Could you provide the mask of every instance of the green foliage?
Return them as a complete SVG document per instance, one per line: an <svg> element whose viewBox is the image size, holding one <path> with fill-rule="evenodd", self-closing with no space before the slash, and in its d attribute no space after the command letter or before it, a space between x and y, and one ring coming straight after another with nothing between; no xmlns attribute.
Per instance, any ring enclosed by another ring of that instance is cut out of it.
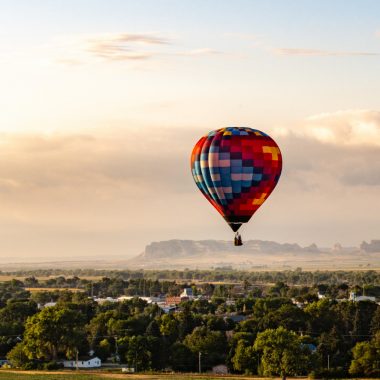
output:
<svg viewBox="0 0 380 380"><path fill-rule="evenodd" d="M25 351L25 347L23 343L18 343L18 344L14 346L12 350L8 352L7 357L11 364L13 368L24 368L27 364L31 362L31 361Z"/></svg>
<svg viewBox="0 0 380 380"><path fill-rule="evenodd" d="M227 342L226 337L224 333L220 331L212 331L205 327L196 327L191 334L187 335L183 342L190 350L193 354L198 355L200 351L202 355L203 368L209 368L214 365L224 363L227 350Z"/></svg>
<svg viewBox="0 0 380 380"><path fill-rule="evenodd" d="M258 357L257 354L253 348L253 346L249 344L246 340L241 339L238 342L235 352L235 354L232 358L233 370L248 374L257 374L257 361Z"/></svg>
<svg viewBox="0 0 380 380"><path fill-rule="evenodd" d="M254 347L255 351L259 353L261 360L263 374L267 376L280 375L284 378L289 375L303 375L308 372L311 354L307 347L302 346L300 338L293 332L287 330L282 327L275 329L270 329L258 334Z"/></svg>
<svg viewBox="0 0 380 380"><path fill-rule="evenodd" d="M9 355L21 368L54 367L55 359L87 354L90 348L104 360L110 357L132 367L136 366L138 371L170 368L183 371L197 371L200 351L203 371L217 364L226 364L232 372L255 374L290 374L305 375L313 369L315 377L348 376L348 368L356 376L375 376L378 356L377 341L370 337L380 331L380 307L372 302L337 302L333 298L346 297L349 291L355 290L359 295L363 291L376 295L378 286L374 285L380 278L378 272L305 272L301 270L281 272L240 272L225 268L212 271L87 271L104 277L99 280L89 281L78 276L85 271L66 272L50 271L58 277L45 280L37 279L38 273L27 272L25 281L15 280L0 283L0 356ZM156 305L149 304L137 297L121 303L107 302L98 305L90 296L151 295L178 295L184 287L190 287L203 298L182 302L174 314L166 314ZM25 291L24 285L61 288L31 294ZM39 311L36 304L43 304L49 301L57 301L57 306ZM307 344L314 344L317 348L317 354L310 354ZM316 296L318 291L325 293L329 298L318 300ZM302 308L296 307L291 298L303 303ZM219 285L194 281L216 280ZM80 288L83 292L70 292L73 287ZM243 316L247 319L237 322L231 320ZM269 282L276 285L265 286Z"/></svg>
<svg viewBox="0 0 380 380"><path fill-rule="evenodd" d="M43 369L46 370L52 370L50 371L61 369L63 368L63 365L55 361L51 361L43 364Z"/></svg>
<svg viewBox="0 0 380 380"><path fill-rule="evenodd" d="M84 333L84 320L83 315L67 308L55 306L43 309L42 311L27 319L26 323L24 339L24 348L27 355L30 359L42 359L50 361L57 359L60 353L69 358L75 357L76 352L85 338Z"/></svg>
<svg viewBox="0 0 380 380"><path fill-rule="evenodd" d="M197 362L197 355L190 350L184 343L177 342L172 345L170 355L169 363L172 369L175 371L187 372L196 370Z"/></svg>
<svg viewBox="0 0 380 380"><path fill-rule="evenodd" d="M132 336L129 340L128 349L126 355L126 360L129 367L134 367L136 372L150 370L152 363L152 353L150 349L149 342L147 338L143 336Z"/></svg>
<svg viewBox="0 0 380 380"><path fill-rule="evenodd" d="M380 376L380 330L371 341L367 342L360 342L356 344L352 351L353 353L353 359L350 366L349 371L351 375L358 376L369 376L371 377Z"/></svg>
<svg viewBox="0 0 380 380"><path fill-rule="evenodd" d="M103 361L104 361L110 356L111 352L111 345L108 339L104 339L99 342L100 343L96 346L95 351L96 355Z"/></svg>

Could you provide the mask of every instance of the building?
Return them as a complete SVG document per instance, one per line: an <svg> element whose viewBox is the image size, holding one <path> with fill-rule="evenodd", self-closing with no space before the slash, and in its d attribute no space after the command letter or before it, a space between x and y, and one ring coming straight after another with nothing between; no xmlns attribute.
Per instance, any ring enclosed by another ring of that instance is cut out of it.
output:
<svg viewBox="0 0 380 380"><path fill-rule="evenodd" d="M64 368L100 368L101 366L101 359L97 357L81 357L77 360L79 361L73 360L64 360L60 362L63 364Z"/></svg>
<svg viewBox="0 0 380 380"><path fill-rule="evenodd" d="M182 297L172 296L168 296L170 297L166 297L165 303L167 304L165 305L177 305L181 303L181 302L186 299L184 297L180 298Z"/></svg>
<svg viewBox="0 0 380 380"><path fill-rule="evenodd" d="M160 309L166 314L174 313L177 309L177 306L175 305L168 305L164 303L159 303L161 304L157 304Z"/></svg>
<svg viewBox="0 0 380 380"><path fill-rule="evenodd" d="M322 299L326 298L326 295L323 293L319 292L317 293L318 299Z"/></svg>
<svg viewBox="0 0 380 380"><path fill-rule="evenodd" d="M226 365L224 364L219 364L221 365L217 365L213 367L212 368L212 373L215 374L225 375L228 374L228 369Z"/></svg>
<svg viewBox="0 0 380 380"><path fill-rule="evenodd" d="M355 292L350 292L350 295L349 300L354 302L365 301L369 301L376 302L376 297L368 296L357 296Z"/></svg>
<svg viewBox="0 0 380 380"><path fill-rule="evenodd" d="M292 303L299 308L303 308L305 304L304 303L304 302L297 301L295 298L291 298Z"/></svg>
<svg viewBox="0 0 380 380"><path fill-rule="evenodd" d="M192 299L194 297L192 288L184 288L182 293L180 295L181 298L185 298Z"/></svg>
<svg viewBox="0 0 380 380"><path fill-rule="evenodd" d="M105 297L107 298L94 298L94 301L98 303L99 304L103 304L107 302L114 303L119 302L118 299L110 297Z"/></svg>
<svg viewBox="0 0 380 380"><path fill-rule="evenodd" d="M156 304L163 301L164 300L160 297L154 297L136 296L121 296L117 298L118 302L122 302L131 300L135 298L137 298L141 299L145 301L149 304Z"/></svg>
<svg viewBox="0 0 380 380"><path fill-rule="evenodd" d="M228 314L223 317L224 321L231 319L233 322L238 323L239 323L247 319L247 316L243 315L233 314Z"/></svg>
<svg viewBox="0 0 380 380"><path fill-rule="evenodd" d="M44 304L40 304L40 302L37 306L40 311L41 310L47 307L52 307L56 306L57 302L51 302L53 301L49 302L48 302Z"/></svg>

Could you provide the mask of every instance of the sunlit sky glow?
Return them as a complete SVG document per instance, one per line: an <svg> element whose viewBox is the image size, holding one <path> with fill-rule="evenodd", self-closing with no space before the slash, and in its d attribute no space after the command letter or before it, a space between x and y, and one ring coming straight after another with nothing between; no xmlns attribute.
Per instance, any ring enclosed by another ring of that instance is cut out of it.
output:
<svg viewBox="0 0 380 380"><path fill-rule="evenodd" d="M363 240L379 238L380 155L380 4L377 0L285 1L157 0L122 1L110 0L20 1L2 0L0 8L0 257L11 260L137 254L151 241L175 238L200 239L231 239L228 227L196 189L189 172L189 156L193 145L201 135L213 129L233 125L249 126L271 133L283 149L285 169L279 186L243 232L244 237L311 244L331 245L338 241L345 245L358 245Z"/></svg>

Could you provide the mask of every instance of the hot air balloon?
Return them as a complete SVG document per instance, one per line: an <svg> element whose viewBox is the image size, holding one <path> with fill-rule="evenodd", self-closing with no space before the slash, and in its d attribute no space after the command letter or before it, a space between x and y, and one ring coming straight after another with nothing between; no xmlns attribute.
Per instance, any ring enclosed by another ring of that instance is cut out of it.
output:
<svg viewBox="0 0 380 380"><path fill-rule="evenodd" d="M235 245L242 245L237 232L243 223L247 223L269 196L275 187L280 177L282 168L282 157L279 147L271 137L261 131L243 127L230 127L212 131L200 139L194 147L191 156L191 171L196 184L201 192L223 217L235 233Z"/></svg>

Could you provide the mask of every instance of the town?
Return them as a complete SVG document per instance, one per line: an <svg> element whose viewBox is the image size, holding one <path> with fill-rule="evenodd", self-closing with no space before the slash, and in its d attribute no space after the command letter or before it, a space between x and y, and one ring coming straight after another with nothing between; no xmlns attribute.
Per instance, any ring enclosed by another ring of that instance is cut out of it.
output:
<svg viewBox="0 0 380 380"><path fill-rule="evenodd" d="M300 268L296 271L267 273L239 272L219 270L217 281L201 281L202 277L210 276L210 271L192 271L197 280L191 280L188 273L177 271L177 280L156 278L171 277L174 273L140 272L110 272L108 276L96 278L61 275L40 277L29 274L0 282L0 363L3 368L42 369L104 369L127 372L163 371L178 372L201 372L293 376L373 376L379 374L380 314L380 298L379 273L375 271L359 272L303 272ZM310 276L325 280L310 284ZM287 358L286 364L277 362L284 354Z"/></svg>

